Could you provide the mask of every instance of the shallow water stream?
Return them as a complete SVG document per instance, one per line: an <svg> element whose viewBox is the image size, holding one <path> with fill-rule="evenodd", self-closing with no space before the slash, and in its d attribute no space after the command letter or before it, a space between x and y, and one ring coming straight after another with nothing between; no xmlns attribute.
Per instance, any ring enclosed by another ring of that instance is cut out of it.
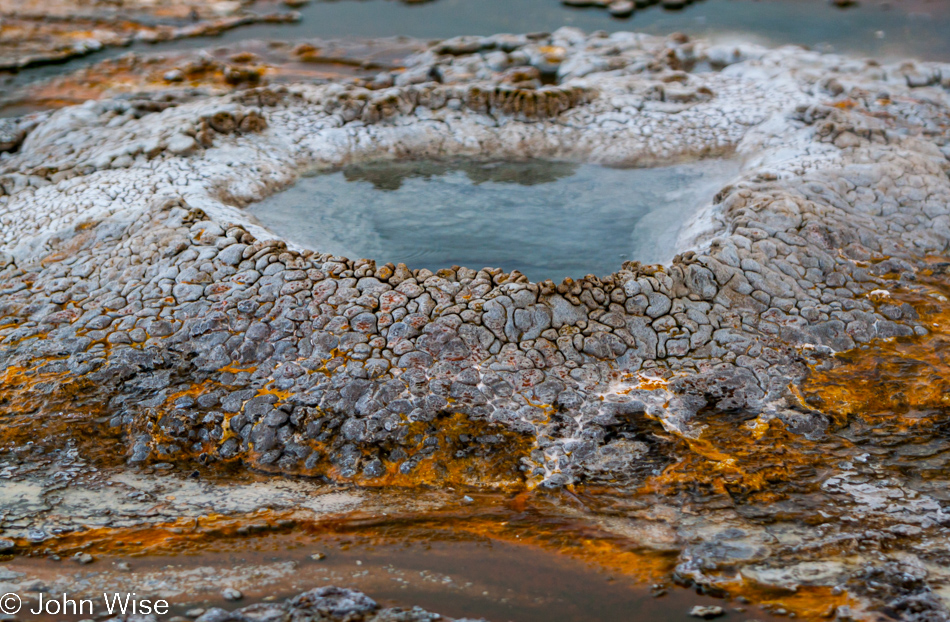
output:
<svg viewBox="0 0 950 622"><path fill-rule="evenodd" d="M128 533L121 541L87 548L95 555L95 564L78 567L68 560L19 558L0 567L0 580L24 572L44 586L26 594L28 607L35 608L40 592L56 595L61 588L76 598L92 598L96 613L103 610L100 593L131 590L141 598L166 599L175 615L212 607L231 609L255 602L281 600L321 585L342 585L364 592L382 605L409 608L416 605L453 617L486 619L495 622L584 622L588 620L643 622L686 622L693 606L722 606L729 612L727 619L745 616L763 622L780 619L763 607L715 598L669 582L665 576L676 556L661 552L640 550L620 539L605 546L590 524L560 516L508 508L485 496L468 509L430 514L403 514L388 521L381 517L360 516L270 532L264 517L246 524L261 527L256 535L175 542L173 534L162 546L134 554L109 552L110 547L128 550L147 545L148 535ZM220 594L224 587L238 588L243 596L239 602L227 602ZM33 616L37 620L80 620L82 616Z"/></svg>

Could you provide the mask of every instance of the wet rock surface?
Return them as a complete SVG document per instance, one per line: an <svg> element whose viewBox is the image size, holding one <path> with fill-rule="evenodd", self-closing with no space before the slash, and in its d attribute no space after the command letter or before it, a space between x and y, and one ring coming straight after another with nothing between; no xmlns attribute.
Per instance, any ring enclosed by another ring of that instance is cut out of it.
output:
<svg viewBox="0 0 950 622"><path fill-rule="evenodd" d="M266 13L248 10L247 6L254 3L236 1L210 2L206 0L187 0L159 3L124 0L117 2L76 2L72 0L62 0L17 2L5 0L0 6L4 26L0 38L0 71L16 71L30 66L60 62L93 53L107 47L127 46L135 42L152 43L190 37L215 35L236 27L262 23L291 23L300 18L296 13L288 11L273 11ZM280 5L270 4L268 8L275 9Z"/></svg>
<svg viewBox="0 0 950 622"><path fill-rule="evenodd" d="M435 44L364 84L293 85L178 101L155 98L105 100L8 121L9 147L0 160L0 358L4 371L0 415L4 424L1 477L23 488L58 461L241 468L374 486L436 484L507 490L581 488L585 508L544 500L645 546L678 553L676 579L729 593L746 582L793 594L818 594L841 619L878 612L911 620L946 620L946 468L935 462L926 485L889 465L894 456L853 408L837 415L801 394L810 373L837 366L835 354L888 340L925 340L933 335L932 313L896 294L925 295L934 257L946 253L950 204L950 66L919 63L888 65L785 48L774 50L623 33L604 36L564 28L551 35L464 37ZM472 266L432 271L297 250L252 222L240 208L293 182L303 172L386 158L543 158L637 167L734 153L745 160L742 180L720 191L692 226L693 236L669 266L624 263L609 277L533 283L519 273ZM22 551L43 540L49 482L28 495L2 526ZM902 455L946 453L940 410L924 447ZM69 468L45 475L71 489ZM827 600L847 592L851 605Z"/></svg>
<svg viewBox="0 0 950 622"><path fill-rule="evenodd" d="M229 612L222 609L210 609L195 619L200 622L240 622L262 620L301 620L353 622L426 622L437 620L454 620L417 608L407 611L382 607L364 594L349 589L332 587L322 587L302 594L281 604L265 604L253 605Z"/></svg>
<svg viewBox="0 0 950 622"><path fill-rule="evenodd" d="M680 11L694 4L694 0L561 0L561 4L572 8L585 9L589 8L606 10L613 17L624 19L629 18L639 11L649 9L658 10L662 8L667 11ZM859 3L855 0L831 0L832 5L841 9L852 7Z"/></svg>
<svg viewBox="0 0 950 622"><path fill-rule="evenodd" d="M277 41L264 42L253 40L238 44L190 52L177 51L170 53L131 51L117 58L105 60L72 72L46 79L24 77L22 83L6 91L0 98L0 110L14 118L19 111L49 110L100 99L123 98L127 99L152 98L181 103L197 98L223 94L251 87L326 80L341 81L361 79L370 82L383 70L399 70L403 57L426 48L423 42L401 38L385 39L310 39L293 43Z"/></svg>

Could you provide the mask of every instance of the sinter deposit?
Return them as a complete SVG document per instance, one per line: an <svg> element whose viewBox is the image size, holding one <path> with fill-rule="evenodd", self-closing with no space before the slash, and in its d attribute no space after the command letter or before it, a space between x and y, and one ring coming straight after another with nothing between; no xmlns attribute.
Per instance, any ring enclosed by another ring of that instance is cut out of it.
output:
<svg viewBox="0 0 950 622"><path fill-rule="evenodd" d="M655 542L624 522L630 518L671 530L658 549L679 551L677 578L728 591L740 581L795 591L804 585L849 592L841 618L877 606L911 620L946 620L947 465L930 456L931 477L912 480L893 466L912 438L885 445L842 420L810 406L800 390L810 370L833 366L831 355L884 339L929 335L933 325L891 291L913 287L950 243L950 66L919 63L887 65L789 48L711 45L679 36L663 39L628 33L588 35L565 27L552 35L467 37L440 42L410 58L406 71L380 77L366 88L340 83L264 88L188 101L107 100L6 121L0 205L0 356L5 372L3 416L22 416L24 400L107 419L116 452L130 463L239 463L255 469L372 485L434 483L508 489L606 484L642 495L603 519L604 528ZM743 162L735 181L710 193L666 265L617 261L612 273L554 283L477 265L430 270L302 250L257 225L242 208L294 184L302 173L388 160L540 160L644 168L725 156ZM927 438L935 457L950 450L937 425ZM23 539L36 526L25 509L10 536Z"/></svg>

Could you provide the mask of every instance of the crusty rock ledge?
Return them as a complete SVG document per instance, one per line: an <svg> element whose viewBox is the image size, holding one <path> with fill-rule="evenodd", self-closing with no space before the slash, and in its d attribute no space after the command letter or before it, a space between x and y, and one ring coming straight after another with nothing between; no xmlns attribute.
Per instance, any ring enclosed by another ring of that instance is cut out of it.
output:
<svg viewBox="0 0 950 622"><path fill-rule="evenodd" d="M63 62L73 58L89 55L105 48L126 46L136 42L154 43L192 37L217 35L231 29L247 25L265 23L288 23L300 21L300 13L289 11L262 14L248 10L247 1L226 4L204 0L174 0L158 4L133 0L119 4L77 2L73 0L0 0L0 12L5 28L0 41L0 72L16 71L32 66Z"/></svg>
<svg viewBox="0 0 950 622"><path fill-rule="evenodd" d="M927 333L913 308L869 293L888 288L887 274L911 280L922 257L947 250L950 201L947 118L950 67L927 64L889 66L786 48L733 47L623 33L608 36L563 29L548 37L504 36L448 40L414 57L392 87L374 89L338 84L255 90L185 103L93 102L22 122L0 167L2 240L0 359L7 370L27 370L51 397L64 376L93 382L127 441L128 460L242 461L260 469L382 483L439 479L484 485L563 484L602 479L635 481L662 465L650 428L690 438L704 421L698 413L754 408L766 419L779 417L796 434L819 434L828 422L789 391L804 375L806 362L880 338ZM293 249L251 222L239 207L290 184L302 172L379 158L547 158L632 166L733 154L745 161L743 177L717 194L670 266L627 263L607 277L532 284L517 272L461 267L432 272Z"/></svg>
<svg viewBox="0 0 950 622"><path fill-rule="evenodd" d="M262 603L248 606L232 611L216 608L211 609L196 618L197 622L250 622L264 620L279 622L294 620L318 622L433 622L437 621L454 622L455 618L449 618L414 607L408 610L396 608L384 608L363 593L348 589L328 586L314 589L280 603ZM154 616L133 616L136 621L149 622L158 618ZM121 616L112 618L112 622L131 622L132 617ZM457 622L477 622L469 619L461 619Z"/></svg>

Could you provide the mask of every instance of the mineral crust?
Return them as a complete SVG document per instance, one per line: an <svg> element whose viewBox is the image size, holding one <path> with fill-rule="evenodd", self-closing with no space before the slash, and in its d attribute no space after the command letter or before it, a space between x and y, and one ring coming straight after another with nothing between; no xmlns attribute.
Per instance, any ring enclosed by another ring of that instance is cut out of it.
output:
<svg viewBox="0 0 950 622"><path fill-rule="evenodd" d="M703 434L727 428L754 433L780 447L813 444L810 475L823 470L821 444L841 422L809 405L799 390L810 369L840 352L884 339L926 337L931 329L913 305L889 296L888 290L911 284L950 241L950 65L908 63L889 65L790 48L720 45L627 33L589 35L566 27L552 34L464 37L438 43L408 59L406 68L367 82L258 88L185 102L104 100L5 122L0 175L0 364L7 371L3 411L19 414L24 394L48 404L104 408L128 462L240 463L255 469L376 485L434 483L510 488L608 484L635 489L677 468L670 447L681 442L738 480L733 497L768 488L770 480L736 475L733 462L706 446ZM743 159L742 177L710 199L669 266L625 262L611 275L532 284L520 273L476 266L429 271L294 248L254 223L241 208L294 182L299 175L361 161L414 158L540 158L621 166L644 166L725 155ZM856 478L861 468L850 462L824 483L823 495L891 534L945 534L948 519L940 493L904 493L898 483ZM908 560L863 569L895 590L871 596L916 619L944 619L946 608ZM757 545L749 545L747 579L789 587L810 578L777 577ZM703 559L739 559L724 545L683 559L679 576L709 584ZM820 582L849 574L822 567Z"/></svg>

